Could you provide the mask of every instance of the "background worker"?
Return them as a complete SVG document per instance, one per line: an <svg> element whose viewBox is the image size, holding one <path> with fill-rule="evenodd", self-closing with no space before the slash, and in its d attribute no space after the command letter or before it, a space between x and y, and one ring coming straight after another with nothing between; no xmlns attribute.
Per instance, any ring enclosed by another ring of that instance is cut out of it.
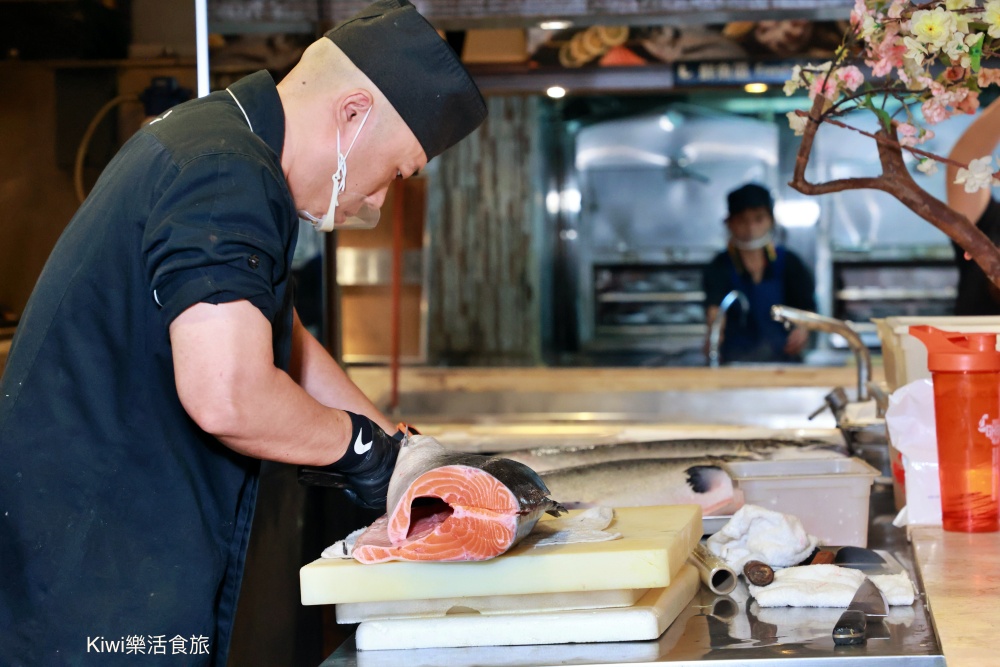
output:
<svg viewBox="0 0 1000 667"><path fill-rule="evenodd" d="M739 301L733 304L726 315L720 352L722 361L779 362L799 362L808 341L808 331L798 326L787 332L783 324L772 320L770 313L772 305L782 304L809 311L816 311L814 278L802 260L793 252L775 243L774 230L773 201L768 189L751 182L727 194L728 214L725 222L730 238L726 248L709 263L703 274L703 283L706 294L706 317L709 327L718 315L721 302L730 291L737 290L745 296L750 307L746 313Z"/></svg>

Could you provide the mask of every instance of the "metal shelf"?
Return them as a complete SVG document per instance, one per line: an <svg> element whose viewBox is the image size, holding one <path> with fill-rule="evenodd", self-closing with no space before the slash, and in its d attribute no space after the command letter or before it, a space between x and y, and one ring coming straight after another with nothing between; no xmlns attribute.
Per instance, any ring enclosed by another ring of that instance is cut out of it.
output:
<svg viewBox="0 0 1000 667"><path fill-rule="evenodd" d="M642 303L657 302L664 303L704 302L705 298L705 291L657 292L622 292L607 292L598 294L598 301L602 303Z"/></svg>
<svg viewBox="0 0 1000 667"><path fill-rule="evenodd" d="M949 245L937 246L882 247L853 249L847 248L838 248L833 250L832 258L835 263L854 264L890 263L901 262L935 261L944 262L954 262L955 257L953 248Z"/></svg>
<svg viewBox="0 0 1000 667"><path fill-rule="evenodd" d="M880 301L903 300L954 300L957 295L957 289L953 287L930 289L908 288L855 287L857 288L846 288L835 292L835 299L843 301Z"/></svg>

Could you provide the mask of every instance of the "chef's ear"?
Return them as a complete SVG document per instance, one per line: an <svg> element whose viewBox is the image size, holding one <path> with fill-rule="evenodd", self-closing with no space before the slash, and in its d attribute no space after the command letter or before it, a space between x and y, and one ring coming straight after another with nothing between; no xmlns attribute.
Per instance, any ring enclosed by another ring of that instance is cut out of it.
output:
<svg viewBox="0 0 1000 667"><path fill-rule="evenodd" d="M373 104L373 95L368 91L364 89L356 89L342 98L338 114L338 123L342 128L346 128L352 123L360 123Z"/></svg>

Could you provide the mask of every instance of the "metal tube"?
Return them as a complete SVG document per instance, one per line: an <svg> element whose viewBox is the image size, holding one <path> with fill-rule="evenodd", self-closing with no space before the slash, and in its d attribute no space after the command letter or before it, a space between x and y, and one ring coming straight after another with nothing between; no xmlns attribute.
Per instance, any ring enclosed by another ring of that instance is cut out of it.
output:
<svg viewBox="0 0 1000 667"><path fill-rule="evenodd" d="M869 399L868 383L871 376L871 362L869 350L857 333L844 321L783 305L773 305L771 311L772 318L777 321L801 326L807 329L835 333L843 336L854 353L858 369L857 394L859 401L865 401Z"/></svg>
<svg viewBox="0 0 1000 667"><path fill-rule="evenodd" d="M692 552L688 560L697 569L704 584L714 593L724 595L730 593L735 589L737 580L737 573L721 559L707 549L704 544L699 543Z"/></svg>
<svg viewBox="0 0 1000 667"><path fill-rule="evenodd" d="M400 179L395 181L393 189L392 219L393 233L391 293L391 318L390 357L391 385L389 411L392 416L398 412L399 398L399 379L401 348L401 294L402 284L404 204L405 181Z"/></svg>
<svg viewBox="0 0 1000 667"><path fill-rule="evenodd" d="M748 298L739 290L731 290L722 300L710 326L709 335L709 350L708 359L710 367L719 367L721 360L719 348L721 340L722 326L729 308L738 300L742 308L741 317L745 319L749 308Z"/></svg>
<svg viewBox="0 0 1000 667"><path fill-rule="evenodd" d="M197 74L197 91L198 97L203 97L209 94L210 90L208 37L208 21L207 0L195 0L196 44Z"/></svg>

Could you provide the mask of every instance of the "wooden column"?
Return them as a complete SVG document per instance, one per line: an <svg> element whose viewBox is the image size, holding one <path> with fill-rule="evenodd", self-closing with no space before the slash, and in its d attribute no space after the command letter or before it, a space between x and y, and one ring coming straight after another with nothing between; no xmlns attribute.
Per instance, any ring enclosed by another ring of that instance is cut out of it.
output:
<svg viewBox="0 0 1000 667"><path fill-rule="evenodd" d="M478 131L436 159L436 171L429 177L427 219L429 234L429 356L432 363L503 365L532 365L540 362L539 263L538 243L542 217L542 195L539 181L538 97L489 97L489 117Z"/></svg>

